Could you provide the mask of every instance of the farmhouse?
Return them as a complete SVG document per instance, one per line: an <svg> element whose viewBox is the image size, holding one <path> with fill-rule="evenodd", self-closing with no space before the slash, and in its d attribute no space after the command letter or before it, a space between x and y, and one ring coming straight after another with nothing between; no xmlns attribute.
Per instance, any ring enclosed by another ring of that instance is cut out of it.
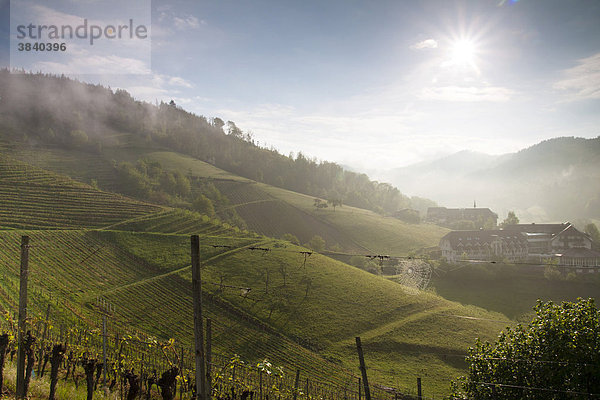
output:
<svg viewBox="0 0 600 400"><path fill-rule="evenodd" d="M442 238L439 245L442 252L442 256L449 262L455 262L466 259L473 260L483 260L506 259L512 262L527 259L528 253L527 238L519 232L508 232L501 230L473 230L471 231L454 231L447 234Z"/></svg>
<svg viewBox="0 0 600 400"><path fill-rule="evenodd" d="M475 224L481 227L487 222L490 222L495 227L497 223L498 215L490 210L489 208L457 208L435 207L429 207L427 211L427 221L446 226L461 221L471 221Z"/></svg>
<svg viewBox="0 0 600 400"><path fill-rule="evenodd" d="M522 224L506 225L504 229L496 230L454 231L444 236L441 240L439 245L443 256L448 262L455 262L466 259L479 260L505 259L511 262L523 260L542 263L551 260L556 260L561 265L577 267L598 267L600 263L600 252L592 250L592 241L589 236L579 231L569 222L561 224Z"/></svg>
<svg viewBox="0 0 600 400"><path fill-rule="evenodd" d="M504 230L508 232L519 232L525 235L527 239L529 250L529 260L534 261L543 261L549 259L556 259L562 265L591 267L600 265L600 252L592 250L592 241L590 237L576 229L571 223L567 222L562 224L518 224L505 226Z"/></svg>

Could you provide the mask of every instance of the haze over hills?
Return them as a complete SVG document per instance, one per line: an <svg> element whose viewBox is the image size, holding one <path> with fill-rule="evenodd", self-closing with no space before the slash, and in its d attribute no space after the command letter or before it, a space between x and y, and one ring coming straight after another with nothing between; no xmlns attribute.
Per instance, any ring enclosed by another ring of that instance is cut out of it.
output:
<svg viewBox="0 0 600 400"><path fill-rule="evenodd" d="M565 137L547 140L518 152L496 156L467 151L463 151L432 161L384 172L380 175L408 193L433 199L440 204L451 207L471 207L475 200L479 207L489 207L504 218L509 210L514 210L522 222L543 222L600 218L600 137L592 139Z"/></svg>

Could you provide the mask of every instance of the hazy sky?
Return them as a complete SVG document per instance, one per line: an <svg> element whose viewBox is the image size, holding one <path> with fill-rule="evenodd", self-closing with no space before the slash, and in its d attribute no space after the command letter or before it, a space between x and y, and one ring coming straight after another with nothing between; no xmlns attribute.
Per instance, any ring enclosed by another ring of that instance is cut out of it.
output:
<svg viewBox="0 0 600 400"><path fill-rule="evenodd" d="M152 2L152 63L141 75L87 75L79 78L129 90L137 98L149 101L174 99L177 104L197 114L234 121L243 131L252 131L256 139L285 153L301 151L307 155L369 170L397 167L464 149L496 154L515 151L553 136L600 136L600 0L491 0L455 1L451 0L341 1L235 1L152 1ZM82 4L93 8L94 0L28 1L63 18L83 17ZM0 6L5 22L0 33L7 43L7 19L8 1L0 0ZM53 65L53 72L69 72L69 64ZM4 65L8 64L6 46L1 54ZM102 20L104 11L96 10L95 19ZM109 62L99 57L86 62Z"/></svg>

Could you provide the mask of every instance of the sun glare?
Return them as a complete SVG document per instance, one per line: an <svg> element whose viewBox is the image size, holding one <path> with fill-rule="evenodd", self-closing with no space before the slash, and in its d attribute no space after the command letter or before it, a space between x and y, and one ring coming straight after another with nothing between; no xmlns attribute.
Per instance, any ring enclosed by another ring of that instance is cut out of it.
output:
<svg viewBox="0 0 600 400"><path fill-rule="evenodd" d="M445 59L442 64L444 67L453 69L457 71L473 71L479 75L480 72L478 64L479 62L479 47L477 42L469 38L458 38L449 42Z"/></svg>
<svg viewBox="0 0 600 400"><path fill-rule="evenodd" d="M462 39L454 43L451 48L451 53L450 57L453 62L458 65L470 65L474 62L475 48L474 44L470 40Z"/></svg>

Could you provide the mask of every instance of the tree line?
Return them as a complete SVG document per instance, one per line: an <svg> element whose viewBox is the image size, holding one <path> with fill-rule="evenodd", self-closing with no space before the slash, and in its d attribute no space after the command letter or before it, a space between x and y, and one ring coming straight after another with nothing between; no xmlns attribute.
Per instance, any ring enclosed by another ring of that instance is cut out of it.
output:
<svg viewBox="0 0 600 400"><path fill-rule="evenodd" d="M416 209L422 212L435 203L427 199L406 196L390 184L373 181L365 174L348 171L335 163L316 160L301 153L284 155L272 147L260 146L249 131L244 132L232 121L224 121L218 117L210 118L199 116L184 110L172 101L152 104L135 100L126 90L113 90L99 85L85 84L65 77L42 74L16 74L0 70L0 134L7 138L32 143L42 143L106 154L115 146L134 145L159 146L189 155L244 177L313 196L371 210L388 216L402 209ZM130 134L125 139L123 133Z"/></svg>

